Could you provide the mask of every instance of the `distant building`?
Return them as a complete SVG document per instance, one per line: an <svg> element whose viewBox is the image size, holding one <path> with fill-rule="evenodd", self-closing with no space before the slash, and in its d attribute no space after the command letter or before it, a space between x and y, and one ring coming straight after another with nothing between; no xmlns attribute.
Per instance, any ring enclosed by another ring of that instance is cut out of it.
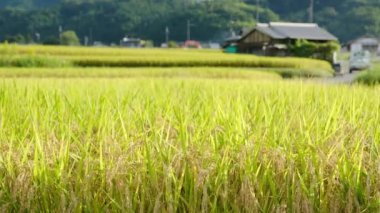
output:
<svg viewBox="0 0 380 213"><path fill-rule="evenodd" d="M208 43L204 43L200 44L202 45L202 48L209 49L220 49L221 47L221 45L219 43L215 42L206 42Z"/></svg>
<svg viewBox="0 0 380 213"><path fill-rule="evenodd" d="M229 48L229 51L232 52L231 47L235 48L237 53L251 53L259 55L280 56L289 55L287 48L289 44L294 44L298 40L305 40L313 42L322 43L339 40L336 37L316 24L310 23L292 23L270 22L272 23L265 24L261 23L256 25L253 29L243 32L239 37L235 36L227 39L224 45L225 48Z"/></svg>
<svg viewBox="0 0 380 213"><path fill-rule="evenodd" d="M127 36L125 36L120 42L120 46L124 47L133 48L141 48L143 43L141 39L137 38L130 38Z"/></svg>
<svg viewBox="0 0 380 213"><path fill-rule="evenodd" d="M193 40L187 40L187 42L186 40L182 46L184 48L192 48L201 49L202 47L201 43L197 41Z"/></svg>
<svg viewBox="0 0 380 213"><path fill-rule="evenodd" d="M94 41L93 44L93 46L100 47L104 47L108 45L106 45L100 41Z"/></svg>
<svg viewBox="0 0 380 213"><path fill-rule="evenodd" d="M367 36L363 36L352 41L348 42L348 50L352 52L367 51L371 52L372 53L380 53L380 42L378 38Z"/></svg>
<svg viewBox="0 0 380 213"><path fill-rule="evenodd" d="M227 38L222 46L224 48L225 52L230 53L237 53L238 50L237 49L238 47L237 46L238 42L241 38L242 37L234 34L231 37Z"/></svg>

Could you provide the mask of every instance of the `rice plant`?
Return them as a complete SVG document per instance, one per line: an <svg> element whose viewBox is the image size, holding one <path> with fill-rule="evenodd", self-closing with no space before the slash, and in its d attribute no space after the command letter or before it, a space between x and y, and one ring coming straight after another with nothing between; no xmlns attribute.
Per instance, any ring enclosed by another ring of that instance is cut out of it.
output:
<svg viewBox="0 0 380 213"><path fill-rule="evenodd" d="M293 58L259 57L246 54L226 54L219 51L202 50L164 49L137 49L107 48L64 47L0 45L0 66L7 67L32 67L59 67L66 66L89 67L205 67L266 68L278 68L292 70L292 72L282 72L289 74L295 74L294 70L300 73L304 76L308 76L311 73L318 76L330 76L334 73L331 66L328 62L311 59Z"/></svg>
<svg viewBox="0 0 380 213"><path fill-rule="evenodd" d="M179 78L224 79L275 80L281 79L280 75L275 71L268 71L251 69L233 68L211 68L207 67L199 68L11 68L0 68L0 77L3 78L78 78Z"/></svg>
<svg viewBox="0 0 380 213"><path fill-rule="evenodd" d="M329 86L297 81L254 81L239 79L164 78L143 78L49 79L24 78L2 79L0 85L0 211L100 212L268 212L378 212L380 208L380 109L379 87L343 86Z"/></svg>

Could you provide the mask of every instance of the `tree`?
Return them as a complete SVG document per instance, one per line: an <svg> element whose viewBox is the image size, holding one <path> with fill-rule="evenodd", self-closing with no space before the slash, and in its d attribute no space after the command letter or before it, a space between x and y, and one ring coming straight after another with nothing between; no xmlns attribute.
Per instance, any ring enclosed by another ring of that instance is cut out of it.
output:
<svg viewBox="0 0 380 213"><path fill-rule="evenodd" d="M22 44L26 42L26 40L24 36L19 34L18 34L14 36L6 36L4 40L5 41L9 43L15 43Z"/></svg>
<svg viewBox="0 0 380 213"><path fill-rule="evenodd" d="M58 38L58 26L64 26L75 31L80 38L88 37L90 44L94 41L100 41L104 43L119 43L120 39L127 35L153 41L158 44L165 41L165 30L167 26L170 30L170 40L184 41L186 37L186 24L189 19L192 23L191 34L193 39L205 41L213 40L222 41L231 30L237 31L244 27L252 28L255 24L257 11L260 15L260 22L280 21L308 22L308 11L310 0L259 0L259 5L257 0L114 0L0 0L0 40L4 40L6 36L11 37L19 34L28 37L34 38L37 33L41 36L41 41L49 40L54 37ZM320 25L339 37L340 41L348 41L362 35L368 34L380 37L380 0L314 0L314 20Z"/></svg>
<svg viewBox="0 0 380 213"><path fill-rule="evenodd" d="M76 33L74 32L76 31L66 31L61 34L61 43L62 45L75 46L80 45L80 41Z"/></svg>

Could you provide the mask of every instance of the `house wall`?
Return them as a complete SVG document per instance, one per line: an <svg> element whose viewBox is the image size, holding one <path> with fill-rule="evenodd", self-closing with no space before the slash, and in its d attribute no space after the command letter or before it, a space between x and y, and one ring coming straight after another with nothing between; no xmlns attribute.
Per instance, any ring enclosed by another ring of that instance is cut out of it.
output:
<svg viewBox="0 0 380 213"><path fill-rule="evenodd" d="M237 51L241 53L248 53L257 55L270 56L290 56L291 52L287 49L287 45L296 43L296 39L274 39L267 35L259 31L254 30L244 38L237 43ZM329 41L316 40L311 42L324 43Z"/></svg>
<svg viewBox="0 0 380 213"><path fill-rule="evenodd" d="M256 31L253 32L246 37L243 41L243 43L257 43L255 44L262 43L267 43L271 41L271 38L268 36L260 32Z"/></svg>
<svg viewBox="0 0 380 213"><path fill-rule="evenodd" d="M251 33L240 42L239 41L238 48L238 52L245 53L252 53L258 55L265 55L264 46L271 42L272 39L268 36L260 32L256 31L255 31Z"/></svg>
<svg viewBox="0 0 380 213"><path fill-rule="evenodd" d="M355 52L362 51L362 44L358 43L355 43L351 44L350 48L351 52Z"/></svg>
<svg viewBox="0 0 380 213"><path fill-rule="evenodd" d="M351 52L355 52L365 50L367 50L371 52L379 52L380 48L380 42L375 38L360 38L362 39L358 39L350 44L350 50Z"/></svg>

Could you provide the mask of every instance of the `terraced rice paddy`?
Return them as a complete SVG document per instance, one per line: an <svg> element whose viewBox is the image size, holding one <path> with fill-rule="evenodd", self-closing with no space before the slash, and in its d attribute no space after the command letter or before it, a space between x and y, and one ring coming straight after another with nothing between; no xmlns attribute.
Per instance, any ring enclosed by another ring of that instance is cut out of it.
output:
<svg viewBox="0 0 380 213"><path fill-rule="evenodd" d="M272 69L281 73L286 73L286 76L331 76L333 73L331 65L323 61L309 59L291 58L260 57L249 55L224 54L219 51L201 50L187 50L177 49L169 50L151 49L135 50L116 48L94 48L72 47L61 47L27 46L1 45L0 48L0 66L7 67L70 67L74 66L79 67L168 67L215 67L224 68L228 67L241 68L255 68Z"/></svg>
<svg viewBox="0 0 380 213"><path fill-rule="evenodd" d="M380 208L380 145L380 86L369 87L357 85L323 85L299 79L282 80L278 72L264 68L189 67L91 68L72 67L50 68L26 68L2 67L0 74L0 211L103 212L326 212L378 212ZM71 55L75 55L77 49L73 48Z"/></svg>

